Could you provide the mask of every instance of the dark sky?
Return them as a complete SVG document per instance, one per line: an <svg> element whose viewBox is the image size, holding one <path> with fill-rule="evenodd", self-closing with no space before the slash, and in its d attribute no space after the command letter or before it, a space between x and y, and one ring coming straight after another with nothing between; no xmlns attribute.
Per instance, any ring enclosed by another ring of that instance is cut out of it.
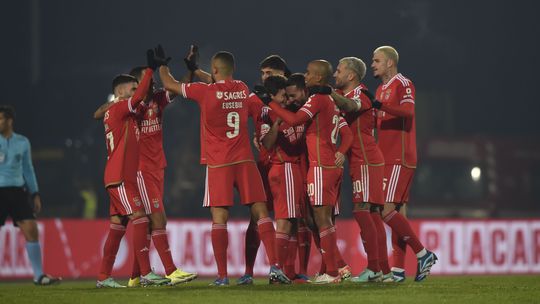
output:
<svg viewBox="0 0 540 304"><path fill-rule="evenodd" d="M540 24L537 20L538 5L531 1L444 1L258 1L48 1L12 1L3 3L2 17L4 72L2 79L3 103L15 104L19 113L18 130L29 135L40 145L62 142L64 137L77 137L94 123L88 117L108 93L111 78L135 65L143 64L145 49L161 42L174 58L172 67L177 76L184 72L181 60L189 43L197 42L201 48L203 67L214 52L224 49L233 52L237 59L237 77L253 85L258 79L257 64L270 53L278 53L287 60L293 71L303 71L309 60L323 58L335 63L343 56L358 56L370 64L371 51L378 46L388 44L396 47L401 56L400 71L414 81L418 92L418 111L427 123L437 125L429 135L468 135L539 135L540 127L537 117L540 112L537 90L540 47ZM374 89L378 82L368 73L366 83Z"/></svg>
<svg viewBox="0 0 540 304"><path fill-rule="evenodd" d="M196 42L201 48L201 67L207 67L210 56L221 49L234 52L237 62L237 77L252 86L259 80L258 63L269 54L279 54L285 58L293 72L303 72L308 62L314 59L327 59L335 65L340 58L347 56L360 57L370 66L373 49L382 45L393 45L400 53L399 71L414 81L417 93L416 106L417 130L420 143L427 143L427 138L448 137L460 138L472 136L476 138L510 137L536 141L540 138L538 75L540 64L540 23L537 16L540 6L533 1L433 1L421 0L399 1L165 1L89 1L20 0L3 2L0 18L2 72L1 103L14 104L17 110L16 130L30 138L35 152L34 159L42 192L49 202L56 202L46 210L48 215L80 215L79 190L91 184L98 193L100 202L107 198L101 184L105 155L102 123L92 120L92 113L107 97L113 75L128 72L132 66L145 64L145 50L161 42L172 57L171 70L178 77L186 71L181 61L190 43ZM165 151L169 162L165 188L169 211L175 215L195 215L191 204L202 199L204 171L197 163L199 146L199 116L195 104L175 104L165 111L164 134ZM365 82L372 90L380 83L368 72ZM106 215L106 204L100 203L100 215Z"/></svg>

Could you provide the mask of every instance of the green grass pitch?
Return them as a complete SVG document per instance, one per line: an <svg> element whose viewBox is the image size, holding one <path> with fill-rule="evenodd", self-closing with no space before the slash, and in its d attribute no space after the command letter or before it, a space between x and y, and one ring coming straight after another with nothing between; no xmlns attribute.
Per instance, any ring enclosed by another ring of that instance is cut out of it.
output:
<svg viewBox="0 0 540 304"><path fill-rule="evenodd" d="M404 283L380 283L358 284L347 282L337 285L318 286L314 285L267 285L265 280L257 280L254 286L209 287L210 280L200 279L193 282L172 287L156 287L121 289L96 289L93 281L67 281L55 286L39 287L27 282L0 282L0 304L17 303L33 303L40 304L75 303L124 304L147 303L247 303L251 304L258 303L390 303L474 303L540 303L540 276L525 275L521 276L465 276L429 277L425 282L415 283L410 278Z"/></svg>

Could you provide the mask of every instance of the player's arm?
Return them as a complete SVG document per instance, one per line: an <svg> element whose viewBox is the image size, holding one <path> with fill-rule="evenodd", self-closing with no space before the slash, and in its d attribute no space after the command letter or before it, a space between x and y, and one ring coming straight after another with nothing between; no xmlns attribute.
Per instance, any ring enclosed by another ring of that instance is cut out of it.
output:
<svg viewBox="0 0 540 304"><path fill-rule="evenodd" d="M261 128L261 140L264 147L268 150L270 150L275 144L277 140L279 132L279 127L282 122L281 118L277 118L275 122L274 122L270 128L268 124L264 124ZM265 125L267 129L265 131Z"/></svg>
<svg viewBox="0 0 540 304"><path fill-rule="evenodd" d="M399 105L386 104L379 101L367 90L361 90L370 100L373 108L379 109L397 117L410 118L414 117L414 95L410 93L406 93L403 97L408 97L401 100Z"/></svg>
<svg viewBox="0 0 540 304"><path fill-rule="evenodd" d="M371 106L370 102L355 95L352 99L348 98L337 93L334 91L330 94L335 103L337 107L341 110L345 112L359 112L357 111L363 112L369 110Z"/></svg>
<svg viewBox="0 0 540 304"><path fill-rule="evenodd" d="M345 120L341 116L338 128L339 128L339 134L341 138L341 142L337 152L335 153L336 159L336 166L342 167L345 161L345 155L352 145L353 137L352 133Z"/></svg>
<svg viewBox="0 0 540 304"><path fill-rule="evenodd" d="M353 100L345 97L333 91L330 96L331 96L335 103L337 107L341 110L345 112L354 112L360 110L361 106L361 104L359 104Z"/></svg>
<svg viewBox="0 0 540 304"><path fill-rule="evenodd" d="M161 66L159 69L159 75L165 89L170 92L177 95L181 94L181 84L186 82L181 82L177 80L171 75L168 67L166 66Z"/></svg>
<svg viewBox="0 0 540 304"><path fill-rule="evenodd" d="M106 112L113 103L114 102L107 102L103 104L95 111L93 118L94 117L95 120L102 120Z"/></svg>
<svg viewBox="0 0 540 304"><path fill-rule="evenodd" d="M294 127L305 123L310 120L313 116L302 107L300 110L295 113L282 108L280 105L275 102L270 102L269 107L284 121L288 124Z"/></svg>
<svg viewBox="0 0 540 304"><path fill-rule="evenodd" d="M41 201L38 190L38 186L32 161L31 156L31 147L28 139L25 144L22 160L23 178L25 182L25 186L32 197L34 204L34 209L33 207L35 213L39 213L41 209Z"/></svg>
<svg viewBox="0 0 540 304"><path fill-rule="evenodd" d="M194 44L190 46L190 49L184 60L186 67L191 73L189 80L187 82L193 82L193 77L197 77L200 81L208 84L213 83L212 75L208 73L199 68L198 62L199 56L198 46Z"/></svg>
<svg viewBox="0 0 540 304"><path fill-rule="evenodd" d="M130 103L129 107L135 111L135 110L138 106L146 97L150 88L152 78L153 74L153 70L150 68L148 68L144 70L144 75L134 94L130 99Z"/></svg>

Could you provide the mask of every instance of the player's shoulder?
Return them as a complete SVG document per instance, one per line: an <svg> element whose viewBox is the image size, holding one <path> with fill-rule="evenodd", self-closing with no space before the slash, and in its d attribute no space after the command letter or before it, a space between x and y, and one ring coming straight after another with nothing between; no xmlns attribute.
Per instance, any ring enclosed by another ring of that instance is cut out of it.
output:
<svg viewBox="0 0 540 304"><path fill-rule="evenodd" d="M395 83L399 86L405 87L409 87L413 86L413 84L412 80L400 73L398 73L395 77Z"/></svg>
<svg viewBox="0 0 540 304"><path fill-rule="evenodd" d="M30 143L29 139L25 136L21 134L13 132L12 136L15 141L20 142L24 144L28 144Z"/></svg>

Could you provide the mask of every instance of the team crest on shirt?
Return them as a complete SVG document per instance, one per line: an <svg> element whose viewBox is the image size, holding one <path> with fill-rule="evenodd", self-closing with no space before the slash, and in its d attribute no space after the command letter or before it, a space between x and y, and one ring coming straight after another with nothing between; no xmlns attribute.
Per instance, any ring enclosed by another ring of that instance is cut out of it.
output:
<svg viewBox="0 0 540 304"><path fill-rule="evenodd" d="M159 199L154 199L152 200L154 207L155 208L159 208Z"/></svg>
<svg viewBox="0 0 540 304"><path fill-rule="evenodd" d="M385 100L388 100L391 94L391 90L388 90L384 93L386 93L384 97Z"/></svg>
<svg viewBox="0 0 540 304"><path fill-rule="evenodd" d="M133 200L135 204L137 207L141 205L141 201L139 197L134 197Z"/></svg>
<svg viewBox="0 0 540 304"><path fill-rule="evenodd" d="M223 97L223 92L219 91L217 91L216 94L216 98L218 99L222 99Z"/></svg>

